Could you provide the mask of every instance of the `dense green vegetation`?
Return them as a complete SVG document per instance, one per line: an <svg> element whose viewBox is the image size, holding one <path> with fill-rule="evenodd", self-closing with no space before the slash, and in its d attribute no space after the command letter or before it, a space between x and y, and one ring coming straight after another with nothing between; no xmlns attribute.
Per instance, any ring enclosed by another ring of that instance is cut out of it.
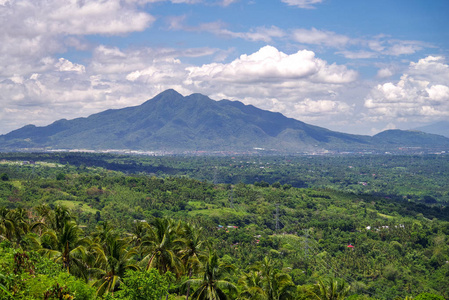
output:
<svg viewBox="0 0 449 300"><path fill-rule="evenodd" d="M0 173L0 299L159 299L165 296L171 299L224 299L365 299L377 299L449 297L449 209L443 205L448 191L443 180L446 161L438 156L421 157L388 157L376 174L379 191L355 190L362 184L346 185L334 178L367 176L382 158L378 157L338 158L245 158L208 158L146 157L135 158L107 155L73 155L80 163L68 162L69 154L39 155L39 160L25 154L4 154ZM421 174L417 170L420 165L429 165L426 184L434 187L439 194L411 193L409 197L390 181L395 179L411 187L418 183L409 182L397 172ZM234 183L218 183L231 168L238 174L247 173L256 184ZM108 165L130 165L130 170L142 169L132 175L106 169ZM304 187L292 187L292 179L299 175ZM191 179L190 175L200 176L202 167L207 180ZM161 169L150 176L144 169L152 167ZM95 167L88 160L103 162L103 167ZM330 176L321 180L318 175L326 171ZM36 164L23 164L22 160L35 160ZM381 188L394 188L383 195ZM367 164L365 159L371 159L373 164Z"/></svg>
<svg viewBox="0 0 449 300"><path fill-rule="evenodd" d="M0 158L9 161L40 161L52 164L56 163L65 167L62 172L85 172L87 167L101 167L105 169L118 171L130 174L141 174L160 177L175 176L185 176L207 182L234 184L242 183L251 184L255 182L273 184L278 182L282 185L290 185L294 187L327 188L360 194L369 194L389 197L395 199L430 204L449 204L449 155L445 154L437 155L356 155L334 156L230 156L220 157L158 156L132 156L105 154L67 153L39 154L23 153L0 153ZM43 169L39 167L34 175L42 175ZM20 172L20 168L11 172ZM32 164L27 167L32 168Z"/></svg>

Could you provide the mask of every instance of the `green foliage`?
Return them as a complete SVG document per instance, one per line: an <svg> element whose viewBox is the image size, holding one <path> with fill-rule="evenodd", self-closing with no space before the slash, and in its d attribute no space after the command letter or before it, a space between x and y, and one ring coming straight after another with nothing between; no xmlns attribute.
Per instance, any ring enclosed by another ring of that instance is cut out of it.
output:
<svg viewBox="0 0 449 300"><path fill-rule="evenodd" d="M7 173L2 173L0 176L0 180L4 181L8 181L9 179L9 177Z"/></svg>
<svg viewBox="0 0 449 300"><path fill-rule="evenodd" d="M62 270L58 265L32 251L26 252L7 247L7 244L2 244L0 248L0 299L61 299L56 296L67 296L63 299L79 299L86 300L95 299L95 290L85 283L86 282L71 275Z"/></svg>
<svg viewBox="0 0 449 300"><path fill-rule="evenodd" d="M114 295L113 299L142 300L159 300L168 293L169 281L170 274L168 273L162 275L155 269L153 268L146 271L138 271L128 270L123 280L123 284L120 286L121 290Z"/></svg>
<svg viewBox="0 0 449 300"><path fill-rule="evenodd" d="M363 194L367 193L386 196L400 201L404 200L429 204L449 202L449 182L446 171L449 167L449 161L446 154L436 155L370 155L322 156L265 156L200 157L162 156L157 157L145 156L130 156L106 154L68 153L42 154L16 153L0 154L0 159L6 159L7 163L0 164L0 172L8 174L10 178L50 177L55 178L60 174L65 174L67 179L72 174L100 174L103 178L113 175L112 171L105 172L105 169L137 174L165 176L187 176L203 181L237 184L241 182L248 184L264 182L270 184L279 182L285 190L290 186L297 187L328 188ZM35 165L20 165L20 161L36 161ZM424 205L423 210L429 210Z"/></svg>
<svg viewBox="0 0 449 300"><path fill-rule="evenodd" d="M340 300L345 299L348 294L350 290L350 286L344 281L333 278L327 278L322 280L320 279L317 284L316 284L312 293L317 299L324 300Z"/></svg>
<svg viewBox="0 0 449 300"><path fill-rule="evenodd" d="M285 158L258 158L256 165L241 158L180 158L176 157L130 158L122 156L78 154L70 157L86 163L90 159L139 169L150 165L192 174L210 175L208 167L218 163L217 179L229 171L227 180L236 180L233 176L245 174L258 184L214 184L182 176L127 175L103 169L59 163L57 167L37 161L34 169L28 165L0 164L0 171L10 175L10 181L0 181L0 294L17 299L37 299L47 292L53 297L59 292L86 299L119 297L129 270L159 269L159 275L169 271L175 275L170 282L169 298L200 297L199 287L208 282L220 283L221 297L262 299L295 297L302 299L321 291L346 290L337 286L344 280L351 288L347 296L357 299L391 299L409 297L425 291L445 297L449 297L449 239L448 208L443 205L446 172L438 165L447 166L439 157L400 157L395 159L371 157L373 164L366 158L294 158L292 163ZM382 192L414 184L415 178L407 179L412 171L429 186L425 189L435 189L440 195L422 190L423 200L432 196L438 203L416 204L412 194L407 198ZM365 190L355 193L352 188L365 186L350 182L369 179L381 192ZM284 174L287 181L299 176L311 185L323 187L297 188L283 182ZM210 261L205 254L208 248L216 252L216 261ZM220 267L234 265L234 272L222 272ZM65 180L55 180L62 169ZM338 279L336 284L325 279L329 277ZM265 270L259 263L269 261ZM51 159L56 157L42 154L42 158ZM372 176L376 163L381 165ZM276 214L280 228L276 230ZM142 165L132 163L141 160Z"/></svg>
<svg viewBox="0 0 449 300"><path fill-rule="evenodd" d="M194 292L191 297L191 299L202 300L225 300L228 298L227 294L235 294L237 291L237 287L232 283L223 278L226 272L226 271L234 269L234 267L219 262L216 253L210 253L205 265L202 279L190 279L186 281L186 284L191 284L196 287Z"/></svg>
<svg viewBox="0 0 449 300"><path fill-rule="evenodd" d="M429 293L422 293L420 294L413 299L417 300L444 300L445 298L441 296Z"/></svg>
<svg viewBox="0 0 449 300"><path fill-rule="evenodd" d="M58 175L57 173L56 180L64 180L66 177L64 173L59 173Z"/></svg>

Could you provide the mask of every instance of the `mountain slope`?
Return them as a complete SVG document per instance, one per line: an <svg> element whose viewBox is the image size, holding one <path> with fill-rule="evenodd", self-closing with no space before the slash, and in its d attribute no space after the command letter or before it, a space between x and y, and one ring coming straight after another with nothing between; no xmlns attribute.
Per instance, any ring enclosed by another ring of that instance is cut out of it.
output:
<svg viewBox="0 0 449 300"><path fill-rule="evenodd" d="M425 126L414 128L414 130L416 130L432 134L435 134L442 135L449 138L449 121L438 121L440 122L433 123Z"/></svg>
<svg viewBox="0 0 449 300"><path fill-rule="evenodd" d="M300 121L286 117L281 114L262 110L250 105L245 105L241 102L225 100L215 101L201 94L194 94L185 97L173 90L168 90L138 106L105 111L87 117L70 120L60 120L44 127L29 125L0 137L0 147L4 150L31 148L70 149L86 149L101 150L108 149L163 150L179 151L190 150L206 150L210 151L223 150L250 150L256 147L281 151L300 152L321 149L346 149L371 148L373 143L390 143L382 139L336 132L323 128L306 124ZM449 146L449 138L445 143Z"/></svg>

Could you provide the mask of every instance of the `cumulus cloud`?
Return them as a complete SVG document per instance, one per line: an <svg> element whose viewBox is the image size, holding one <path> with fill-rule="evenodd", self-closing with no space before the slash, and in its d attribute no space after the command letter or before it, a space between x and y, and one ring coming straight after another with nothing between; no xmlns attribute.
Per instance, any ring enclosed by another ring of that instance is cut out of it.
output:
<svg viewBox="0 0 449 300"><path fill-rule="evenodd" d="M63 53L69 46L78 49L86 49L86 44L79 36L93 34L101 34L114 35L143 30L152 24L155 18L147 13L139 11L133 4L118 0L102 1L87 0L83 1L63 1L53 0L43 1L18 0L6 2L0 13L0 25L2 29L0 33L0 64L7 67L0 69L0 77L15 73L27 74L34 71L41 72L47 70L50 66L42 59L57 53Z"/></svg>
<svg viewBox="0 0 449 300"><path fill-rule="evenodd" d="M308 9L312 9L316 7L313 5L323 2L323 0L282 0L282 2L287 4L291 6L295 6L301 8Z"/></svg>
<svg viewBox="0 0 449 300"><path fill-rule="evenodd" d="M403 74L398 82L388 82L375 86L369 95L365 100L365 106L369 111L371 120L390 120L395 119L399 121L412 121L419 118L425 118L429 119L436 118L449 117L449 66L444 63L443 57L437 57L429 56L416 62L411 62L407 71Z"/></svg>
<svg viewBox="0 0 449 300"><path fill-rule="evenodd" d="M188 80L194 82L203 81L210 77L213 81L232 82L243 82L247 83L256 82L273 82L293 80L306 80L311 82L324 83L347 83L355 80L357 76L356 72L352 70L348 70L345 66L339 66L335 64L329 65L324 61L316 57L312 51L303 50L290 55L284 53L271 46L265 46L255 53L248 55L244 54L239 58L228 64L213 63L199 67L192 67L188 69L190 72Z"/></svg>
<svg viewBox="0 0 449 300"><path fill-rule="evenodd" d="M79 1L59 1L55 0L43 1L17 0L10 5L3 12L2 26L8 28L3 32L18 34L24 37L30 37L38 35L51 34L119 34L130 32L143 30L150 25L154 21L154 17L145 12L141 12L131 5L127 5L123 2L118 0L104 1L95 1L91 0ZM23 19L19 19L18 16L23 16Z"/></svg>
<svg viewBox="0 0 449 300"><path fill-rule="evenodd" d="M60 58L56 66L57 67L59 71L70 72L84 73L85 71L85 67L82 65L70 62L70 61L63 58Z"/></svg>
<svg viewBox="0 0 449 300"><path fill-rule="evenodd" d="M428 56L428 57L421 59L417 62L411 62L409 68L408 73L412 75L416 78L422 80L428 80L439 84L448 85L449 83L449 65L444 63L444 58L440 56Z"/></svg>

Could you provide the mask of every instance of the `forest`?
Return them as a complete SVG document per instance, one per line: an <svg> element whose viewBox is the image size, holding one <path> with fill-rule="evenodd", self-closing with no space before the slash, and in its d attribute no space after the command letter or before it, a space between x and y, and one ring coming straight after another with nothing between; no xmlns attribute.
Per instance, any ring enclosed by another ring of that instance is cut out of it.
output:
<svg viewBox="0 0 449 300"><path fill-rule="evenodd" d="M155 157L76 153L1 153L0 158L0 299L163 299L333 299L449 299L449 254L448 161L445 155L403 156L278 157Z"/></svg>

